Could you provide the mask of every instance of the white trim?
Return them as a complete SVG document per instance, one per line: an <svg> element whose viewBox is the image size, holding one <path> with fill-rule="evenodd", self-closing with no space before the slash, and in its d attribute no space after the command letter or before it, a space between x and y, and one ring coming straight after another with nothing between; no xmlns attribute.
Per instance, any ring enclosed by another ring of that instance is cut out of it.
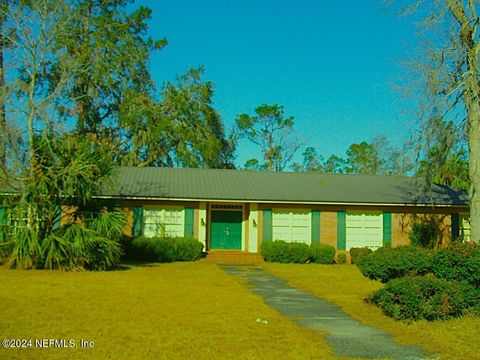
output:
<svg viewBox="0 0 480 360"><path fill-rule="evenodd" d="M198 240L202 243L204 247L203 250L205 251L207 250L206 245L206 238L208 222L207 215L207 206L205 201L201 201L200 203L199 201L198 218Z"/></svg>
<svg viewBox="0 0 480 360"><path fill-rule="evenodd" d="M258 205L257 203L253 203L251 204L250 205L250 213L248 221L249 240L248 245L248 251L253 253L257 253L258 251L258 230L259 226L258 215ZM254 224L255 221L255 226Z"/></svg>

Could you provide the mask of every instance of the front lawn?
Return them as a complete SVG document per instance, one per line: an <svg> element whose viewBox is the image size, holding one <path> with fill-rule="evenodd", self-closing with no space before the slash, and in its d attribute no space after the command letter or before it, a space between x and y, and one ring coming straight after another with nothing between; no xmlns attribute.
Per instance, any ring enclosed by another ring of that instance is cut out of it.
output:
<svg viewBox="0 0 480 360"><path fill-rule="evenodd" d="M334 358L323 337L313 331L299 327L264 304L262 298L250 292L240 278L230 276L216 265L204 262L176 263L142 267L137 265L126 271L96 272L23 271L0 268L0 339L74 339L76 345L80 346L80 339L94 342L94 348L62 348L0 349L0 358L63 359L69 358L100 359L325 359ZM268 324L257 322L257 318L267 320Z"/></svg>
<svg viewBox="0 0 480 360"><path fill-rule="evenodd" d="M477 343L480 330L480 317L468 316L452 320L431 322L421 321L408 323L395 321L383 315L381 311L375 305L367 304L364 300L369 293L382 287L380 282L369 280L362 275L355 265L325 265L307 264L303 265L291 264L282 264L264 263L264 270L287 280L290 284L340 305L343 310L367 324L379 327L393 334L398 342L405 344L413 344L422 346L430 351L439 353L443 359L479 359Z"/></svg>

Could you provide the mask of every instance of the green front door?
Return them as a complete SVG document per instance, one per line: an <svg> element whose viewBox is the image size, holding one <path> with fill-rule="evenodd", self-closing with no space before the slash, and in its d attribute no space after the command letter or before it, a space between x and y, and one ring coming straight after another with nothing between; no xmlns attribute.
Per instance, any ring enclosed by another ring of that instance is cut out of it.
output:
<svg viewBox="0 0 480 360"><path fill-rule="evenodd" d="M211 240L210 249L241 249L242 235L242 211L225 211L215 210L211 212L211 219L210 238Z"/></svg>

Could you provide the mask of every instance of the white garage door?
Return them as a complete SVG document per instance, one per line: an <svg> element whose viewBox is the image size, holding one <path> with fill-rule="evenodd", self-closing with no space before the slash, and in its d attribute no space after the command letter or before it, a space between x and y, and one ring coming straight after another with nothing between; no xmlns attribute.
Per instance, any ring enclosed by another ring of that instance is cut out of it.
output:
<svg viewBox="0 0 480 360"><path fill-rule="evenodd" d="M383 245L383 214L380 212L347 212L346 217L346 249L348 250L353 247L368 247L372 249L375 249Z"/></svg>
<svg viewBox="0 0 480 360"><path fill-rule="evenodd" d="M272 222L273 240L283 240L289 242L303 242L309 244L311 243L311 214L309 210L274 209L272 210Z"/></svg>
<svg viewBox="0 0 480 360"><path fill-rule="evenodd" d="M470 236L471 227L469 214L460 214L460 235L463 241L467 242L471 241Z"/></svg>

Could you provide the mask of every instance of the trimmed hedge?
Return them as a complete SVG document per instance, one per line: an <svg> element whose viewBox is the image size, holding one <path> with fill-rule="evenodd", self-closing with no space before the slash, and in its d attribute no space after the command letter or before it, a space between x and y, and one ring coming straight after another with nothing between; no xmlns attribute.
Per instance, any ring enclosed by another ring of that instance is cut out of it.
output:
<svg viewBox="0 0 480 360"><path fill-rule="evenodd" d="M335 262L335 256L336 250L333 246L322 244L312 244L310 247L312 255L313 261L314 262L320 264L334 264Z"/></svg>
<svg viewBox="0 0 480 360"><path fill-rule="evenodd" d="M170 238L172 237L160 238L151 238L138 237L125 241L125 252L127 260L140 261L163 262L186 261L197 261L201 256L204 245L197 240L192 238L182 237Z"/></svg>
<svg viewBox="0 0 480 360"><path fill-rule="evenodd" d="M366 247L362 247L360 248L352 248L349 250L351 258L351 260L353 264L357 264L358 261L373 252L370 248Z"/></svg>
<svg viewBox="0 0 480 360"><path fill-rule="evenodd" d="M432 263L432 255L430 251L424 249L413 247L400 247L396 248L380 248L376 251L358 260L357 264L363 275L373 280L379 280L384 283L392 279L410 275L425 275L431 271Z"/></svg>
<svg viewBox="0 0 480 360"><path fill-rule="evenodd" d="M289 263L309 263L313 262L321 264L334 264L335 248L331 246L322 244L314 244L310 246L304 243L296 242L288 242L281 240L274 241L263 242L261 253L266 262Z"/></svg>
<svg viewBox="0 0 480 360"><path fill-rule="evenodd" d="M295 242L287 242L282 240L273 241L265 242L262 247L262 255L265 261L269 262L288 263L306 263L312 261L312 254L309 246L303 243Z"/></svg>
<svg viewBox="0 0 480 360"><path fill-rule="evenodd" d="M474 243L466 243L462 244L459 244L437 251L433 257L432 268L432 272L435 276L449 280L456 281L466 281L477 288L480 287L480 247Z"/></svg>
<svg viewBox="0 0 480 360"><path fill-rule="evenodd" d="M425 319L430 321L435 320L446 319L459 316L467 312L479 312L480 292L466 282L461 283L435 278L432 274L424 277L405 277L392 280L383 288L373 293L368 300L372 302L381 308L385 314L397 320L402 320L406 319L413 320Z"/></svg>

